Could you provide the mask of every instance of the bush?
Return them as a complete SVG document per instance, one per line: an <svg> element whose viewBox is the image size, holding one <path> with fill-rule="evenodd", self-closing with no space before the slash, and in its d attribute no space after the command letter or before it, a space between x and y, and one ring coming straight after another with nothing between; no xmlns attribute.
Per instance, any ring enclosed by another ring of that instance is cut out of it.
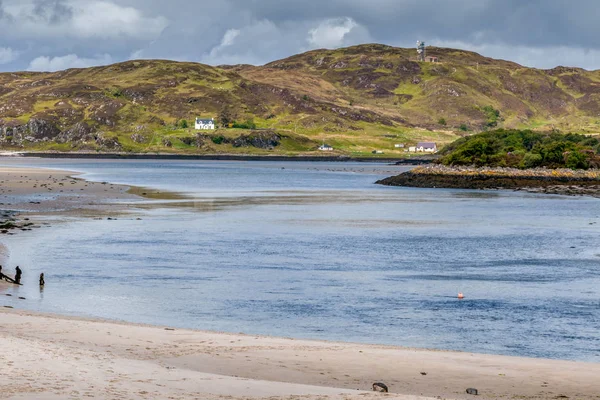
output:
<svg viewBox="0 0 600 400"><path fill-rule="evenodd" d="M469 129L467 125L465 124L461 124L459 128L461 130L459 131L467 132Z"/></svg>
<svg viewBox="0 0 600 400"><path fill-rule="evenodd" d="M122 91L122 89L115 87L113 88L111 88L110 91L109 90L111 96L117 98L123 97L124 95Z"/></svg>
<svg viewBox="0 0 600 400"><path fill-rule="evenodd" d="M444 118L440 118L438 121L439 124L443 126L446 126L447 124L446 120Z"/></svg>
<svg viewBox="0 0 600 400"><path fill-rule="evenodd" d="M250 119L243 123L240 123L236 122L233 124L233 128L244 129L249 129L251 130L256 129L256 125L252 119Z"/></svg>
<svg viewBox="0 0 600 400"><path fill-rule="evenodd" d="M180 121L179 126L183 129L187 129L189 127L188 122L188 121L184 119L185 120Z"/></svg>
<svg viewBox="0 0 600 400"><path fill-rule="evenodd" d="M487 119L486 123L486 127L496 127L498 124L499 119L500 121L500 111L496 109L493 108L493 106L489 105L482 108L481 109L485 115Z"/></svg>
<svg viewBox="0 0 600 400"><path fill-rule="evenodd" d="M218 145L222 144L225 140L225 138L221 135L217 136L211 137L211 139L213 143Z"/></svg>
<svg viewBox="0 0 600 400"><path fill-rule="evenodd" d="M588 157L584 154L578 151L574 151L566 154L565 159L565 167L572 169L588 169L590 164Z"/></svg>
<svg viewBox="0 0 600 400"><path fill-rule="evenodd" d="M219 121L221 124L221 126L226 127L230 125L230 124L234 122L235 116L233 111L231 107L227 105L223 107L219 115Z"/></svg>
<svg viewBox="0 0 600 400"><path fill-rule="evenodd" d="M546 133L535 132L528 130L508 130L500 129L462 138L445 147L440 153L442 157L440 162L447 165L507 166L523 168L545 167L556 168L566 167L574 169L587 169L600 163L600 158L596 154L595 139L576 134L564 135L556 132Z"/></svg>
<svg viewBox="0 0 600 400"><path fill-rule="evenodd" d="M542 163L542 157L540 154L530 153L526 153L521 164L522 169L523 168L534 168L539 167Z"/></svg>

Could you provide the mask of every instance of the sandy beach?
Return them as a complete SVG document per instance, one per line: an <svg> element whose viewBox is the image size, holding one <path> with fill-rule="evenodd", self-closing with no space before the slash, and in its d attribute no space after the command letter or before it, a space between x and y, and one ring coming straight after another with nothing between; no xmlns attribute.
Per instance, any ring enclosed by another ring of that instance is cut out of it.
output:
<svg viewBox="0 0 600 400"><path fill-rule="evenodd" d="M0 209L32 213L49 213L66 212L76 210L106 210L106 206L121 200L132 200L138 197L127 192L130 187L102 182L93 182L84 180L77 177L77 173L68 171L33 168L0 167Z"/></svg>
<svg viewBox="0 0 600 400"><path fill-rule="evenodd" d="M466 393L466 388L477 388L480 399L600 399L600 387L596 379L600 374L600 364L548 360L331 342L299 340L248 335L175 329L34 313L18 309L6 308L2 301L11 293L9 283L1 282L0 287L0 399L7 399L308 399L467 399L475 397ZM10 219L22 227L11 229L7 234L29 234L25 230L46 226L45 215L71 213L79 216L104 218L127 210L127 206L119 205L115 201L141 199L124 186L89 182L73 178L70 172L38 169L1 168L0 209L11 210ZM373 382L383 382L390 388L390 394L376 394L371 391ZM4 265L11 250L4 247L0 235L0 263ZM157 193L146 193L146 197L157 198ZM24 309L28 299L22 299Z"/></svg>
<svg viewBox="0 0 600 400"><path fill-rule="evenodd" d="M36 314L15 310L3 309L0 313L0 342L2 346L0 362L4 367L0 379L0 399L31 399L99 398L106 399L264 399L366 399L379 398L414 399L468 399L466 388L477 388L482 399L512 398L527 399L597 399L600 365L581 363L398 348L394 347L311 341L164 328ZM392 392L386 396L369 392L372 382L385 382Z"/></svg>

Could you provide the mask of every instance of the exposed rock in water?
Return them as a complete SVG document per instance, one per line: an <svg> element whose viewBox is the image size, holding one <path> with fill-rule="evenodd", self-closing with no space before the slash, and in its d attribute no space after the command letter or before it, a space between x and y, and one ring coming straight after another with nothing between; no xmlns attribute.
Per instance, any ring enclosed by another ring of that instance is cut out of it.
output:
<svg viewBox="0 0 600 400"><path fill-rule="evenodd" d="M427 188L487 189L505 189L522 190L534 193L569 195L585 195L600 197L600 172L590 171L582 171L576 172L568 170L534 170L492 169L471 169L467 168L455 169L444 167L435 166L433 167L420 167L396 176L388 178L375 182L382 185Z"/></svg>

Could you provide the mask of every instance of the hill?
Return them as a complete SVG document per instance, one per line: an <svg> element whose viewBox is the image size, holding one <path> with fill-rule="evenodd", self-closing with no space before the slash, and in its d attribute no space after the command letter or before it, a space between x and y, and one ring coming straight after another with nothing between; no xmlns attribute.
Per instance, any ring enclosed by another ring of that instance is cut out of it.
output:
<svg viewBox="0 0 600 400"><path fill-rule="evenodd" d="M48 73L21 72L0 74L0 147L14 149L145 152L298 154L315 153L323 140L335 147L336 153L359 156L370 155L372 150L384 150L386 156L404 154L403 149L394 149L394 144L431 140L443 145L470 133L498 127L600 133L600 72L560 67L550 70L527 68L511 62L491 59L468 51L428 47L428 54L439 58L439 63L415 62L415 51L380 45L362 45L336 50L316 50L258 67L246 65L213 67L200 64L156 60L130 61L108 66ZM234 128L199 133L190 128L195 116L212 117L224 122L237 122Z"/></svg>

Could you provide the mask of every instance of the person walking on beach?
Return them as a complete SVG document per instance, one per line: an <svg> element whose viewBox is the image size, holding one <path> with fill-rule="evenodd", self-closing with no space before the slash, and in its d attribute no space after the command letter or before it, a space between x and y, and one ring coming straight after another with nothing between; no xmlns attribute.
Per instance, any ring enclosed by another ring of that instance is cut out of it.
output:
<svg viewBox="0 0 600 400"><path fill-rule="evenodd" d="M4 274L2 272L2 265L0 265L0 281L4 280L5 278Z"/></svg>
<svg viewBox="0 0 600 400"><path fill-rule="evenodd" d="M19 266L17 266L16 269L15 279L14 280L16 284L20 284L22 273L22 272Z"/></svg>
<svg viewBox="0 0 600 400"><path fill-rule="evenodd" d="M45 273L41 273L40 276L39 280L39 284L40 286L44 286L45 285L44 274Z"/></svg>

